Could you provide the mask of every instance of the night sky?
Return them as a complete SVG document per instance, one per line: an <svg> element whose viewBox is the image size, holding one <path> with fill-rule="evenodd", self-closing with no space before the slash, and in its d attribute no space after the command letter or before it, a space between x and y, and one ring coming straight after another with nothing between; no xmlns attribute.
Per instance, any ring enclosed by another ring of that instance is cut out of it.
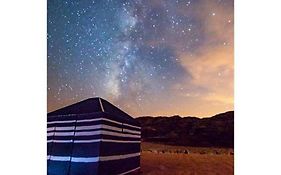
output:
<svg viewBox="0 0 281 175"><path fill-rule="evenodd" d="M174 115L206 117L229 110L233 110L233 14L234 9L233 0L115 0L98 0L94 1L84 0L77 1L55 0L48 0L47 54L48 72L48 108L49 112L67 105L92 97L98 96L108 100L133 116L152 115Z"/></svg>

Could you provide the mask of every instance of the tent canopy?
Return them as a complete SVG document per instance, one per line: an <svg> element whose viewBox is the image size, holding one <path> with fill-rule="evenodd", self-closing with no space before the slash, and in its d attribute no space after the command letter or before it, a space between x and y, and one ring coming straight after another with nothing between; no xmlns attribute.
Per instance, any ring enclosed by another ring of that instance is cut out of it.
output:
<svg viewBox="0 0 281 175"><path fill-rule="evenodd" d="M48 114L47 116L51 118L53 116L69 115L78 114L86 114L103 112L108 114L112 116L117 120L121 122L127 122L127 123L139 126L141 125L129 115L115 106L109 102L101 98L97 97L95 98L90 98L74 104L67 106L49 113Z"/></svg>
<svg viewBox="0 0 281 175"><path fill-rule="evenodd" d="M112 104L105 100L100 98L91 98L86 100L85 100L57 110L49 113L47 119L47 149L48 175L87 175L100 174L104 175L125 174L140 169L140 145L141 131L140 124L133 118Z"/></svg>

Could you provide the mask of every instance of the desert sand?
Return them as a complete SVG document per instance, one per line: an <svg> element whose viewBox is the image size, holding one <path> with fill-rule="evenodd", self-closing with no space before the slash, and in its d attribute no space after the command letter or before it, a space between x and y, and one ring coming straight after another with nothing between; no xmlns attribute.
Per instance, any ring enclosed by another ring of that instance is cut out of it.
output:
<svg viewBox="0 0 281 175"><path fill-rule="evenodd" d="M234 160L233 149L211 148L201 148L187 147L169 146L160 144L142 143L141 164L141 174L154 175L230 175L234 174Z"/></svg>

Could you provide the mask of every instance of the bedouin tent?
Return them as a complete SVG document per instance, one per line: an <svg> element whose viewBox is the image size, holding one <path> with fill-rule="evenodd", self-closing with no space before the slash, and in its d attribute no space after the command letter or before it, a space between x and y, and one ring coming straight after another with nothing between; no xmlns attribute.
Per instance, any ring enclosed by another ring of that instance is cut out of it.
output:
<svg viewBox="0 0 281 175"><path fill-rule="evenodd" d="M127 173L139 171L140 165L140 145L141 131L140 124L133 118L104 99L98 98L92 98L85 100L57 110L47 114L47 170L48 175L104 175L127 174Z"/></svg>

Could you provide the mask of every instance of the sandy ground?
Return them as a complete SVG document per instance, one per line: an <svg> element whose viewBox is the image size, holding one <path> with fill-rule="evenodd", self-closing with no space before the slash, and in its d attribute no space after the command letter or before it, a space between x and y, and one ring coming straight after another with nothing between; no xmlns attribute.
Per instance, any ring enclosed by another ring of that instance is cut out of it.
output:
<svg viewBox="0 0 281 175"><path fill-rule="evenodd" d="M173 153L177 148L186 149L188 148L184 147L173 147L154 144L150 145L142 144L141 163L141 174L154 175L230 175L234 174L234 156L229 153L234 151L233 150L229 150L214 148L189 148L189 152L188 154L180 153ZM165 153L162 153L163 148L165 148ZM158 148L158 151L154 150ZM190 150L194 150L193 152Z"/></svg>

